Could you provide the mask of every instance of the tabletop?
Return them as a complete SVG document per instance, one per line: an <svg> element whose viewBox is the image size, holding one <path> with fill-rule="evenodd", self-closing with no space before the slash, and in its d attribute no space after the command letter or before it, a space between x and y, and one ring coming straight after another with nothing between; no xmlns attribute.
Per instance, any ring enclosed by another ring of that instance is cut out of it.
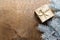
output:
<svg viewBox="0 0 60 40"><path fill-rule="evenodd" d="M29 40L41 40L41 32L36 29L36 28L39 23L34 14L34 10L41 6L41 5L49 3L49 1L47 0L0 0L0 39L2 40L12 40L10 39L12 35L14 35L13 31L9 28L15 29L14 30L18 33L17 34L23 38L25 38ZM9 29L10 29L10 30L9 31ZM5 39L3 39L3 38L4 38Z"/></svg>

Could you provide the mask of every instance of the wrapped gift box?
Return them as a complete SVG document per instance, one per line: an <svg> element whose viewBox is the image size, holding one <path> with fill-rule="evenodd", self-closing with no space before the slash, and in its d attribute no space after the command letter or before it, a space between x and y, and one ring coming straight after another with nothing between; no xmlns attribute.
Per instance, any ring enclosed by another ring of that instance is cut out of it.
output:
<svg viewBox="0 0 60 40"><path fill-rule="evenodd" d="M46 5L41 6L41 7L36 9L35 12L36 14L42 22L44 22L53 17L54 15L54 14L49 7L50 6L46 4Z"/></svg>

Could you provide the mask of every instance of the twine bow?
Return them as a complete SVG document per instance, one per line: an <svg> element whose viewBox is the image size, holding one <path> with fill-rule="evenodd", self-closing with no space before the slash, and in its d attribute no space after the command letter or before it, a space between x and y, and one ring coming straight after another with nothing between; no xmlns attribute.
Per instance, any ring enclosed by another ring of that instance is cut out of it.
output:
<svg viewBox="0 0 60 40"><path fill-rule="evenodd" d="M44 14L48 11L49 11L49 9L44 12L41 10L39 11L43 14L39 14L39 16L45 16L43 17L47 18L48 14Z"/></svg>

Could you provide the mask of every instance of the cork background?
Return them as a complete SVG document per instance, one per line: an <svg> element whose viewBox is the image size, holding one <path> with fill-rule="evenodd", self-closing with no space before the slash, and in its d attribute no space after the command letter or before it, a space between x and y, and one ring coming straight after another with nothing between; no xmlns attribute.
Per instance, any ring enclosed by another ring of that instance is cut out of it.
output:
<svg viewBox="0 0 60 40"><path fill-rule="evenodd" d="M39 32L36 28L39 23L35 16L34 15L34 10L44 4L46 4L50 2L47 0L0 0L0 40L41 40L41 32Z"/></svg>

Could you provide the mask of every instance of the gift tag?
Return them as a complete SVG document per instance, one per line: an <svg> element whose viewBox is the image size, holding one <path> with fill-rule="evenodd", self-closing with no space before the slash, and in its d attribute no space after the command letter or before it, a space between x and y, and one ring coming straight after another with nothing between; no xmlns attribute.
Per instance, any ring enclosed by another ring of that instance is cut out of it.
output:
<svg viewBox="0 0 60 40"><path fill-rule="evenodd" d="M35 10L35 12L41 21L44 22L53 17L54 15L50 8L49 9L49 5L45 4L47 5L44 5L39 8Z"/></svg>

